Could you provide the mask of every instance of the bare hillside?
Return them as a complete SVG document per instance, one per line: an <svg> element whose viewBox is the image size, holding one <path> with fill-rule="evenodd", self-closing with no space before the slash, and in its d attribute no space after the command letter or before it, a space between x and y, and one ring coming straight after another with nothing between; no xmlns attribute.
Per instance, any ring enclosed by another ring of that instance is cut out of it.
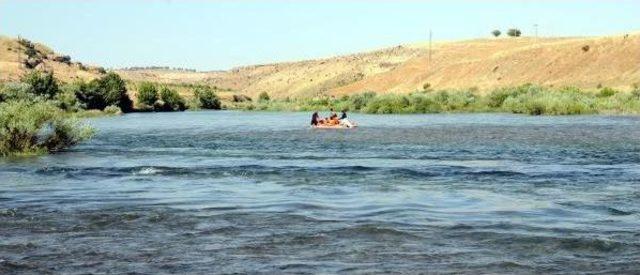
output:
<svg viewBox="0 0 640 275"><path fill-rule="evenodd" d="M420 56L424 50L417 48L400 46L392 48L371 52L317 60L238 67L228 71L202 72L189 72L169 70L126 70L118 71L124 78L136 81L151 80L163 83L189 83L202 82L225 89L230 89L250 95L255 95L264 91L276 97L306 97L331 93L333 89L345 86L379 74L391 71L413 58Z"/></svg>
<svg viewBox="0 0 640 275"><path fill-rule="evenodd" d="M207 84L253 97L264 91L276 98L293 97L313 97L319 95L340 95L371 91L382 93L406 93L420 89L427 83L434 89L465 89L474 87L481 91L487 91L493 88L531 83L549 86L576 86L592 90L600 85L624 89L628 89L633 83L640 83L640 34L582 38L512 38L484 39L434 43L430 60L427 43L398 46L370 52L313 60L239 67L226 71L199 72L159 69L121 70L116 71L124 78L135 82L146 81L175 84ZM53 70L58 78L66 82L79 78L88 79L98 76L101 72L100 68L86 66L59 55L43 45L34 44L35 56L33 51L28 55L28 49L16 39L0 37L0 81L15 80L27 71L32 64L34 68Z"/></svg>
<svg viewBox="0 0 640 275"><path fill-rule="evenodd" d="M504 86L511 86L529 83L551 86L576 86L589 89L599 85L623 88L627 88L633 83L640 82L640 34L626 37L621 35L615 37L538 39L528 38L462 41L436 45L433 49L431 63L427 54L412 59L392 71L379 74L355 83L334 89L334 94L346 94L365 90L400 93L419 89L426 83L437 89L457 89L475 87L484 90Z"/></svg>
<svg viewBox="0 0 640 275"><path fill-rule="evenodd" d="M137 80L152 80L166 83L183 82L189 83L202 82L253 96L264 91L275 97L308 97L320 94L337 95L356 93L366 91L405 93L420 89L428 82L433 89L465 89L474 87L483 92L497 87L510 86L531 83L549 86L576 86L592 90L600 85L627 89L634 83L640 83L640 34L584 38L510 38L488 39L434 43L430 61L427 43L394 47L377 51L331 58L297 62L250 66L237 68L224 72L138 71L121 71L125 78Z"/></svg>
<svg viewBox="0 0 640 275"><path fill-rule="evenodd" d="M79 79L89 80L95 78L104 73L103 69L99 67L85 65L79 62L75 62L68 56L56 53L47 46L22 39L17 39L0 36L0 81L14 81L18 80L26 73L31 70L45 70L54 72L55 77L65 82L70 82Z"/></svg>

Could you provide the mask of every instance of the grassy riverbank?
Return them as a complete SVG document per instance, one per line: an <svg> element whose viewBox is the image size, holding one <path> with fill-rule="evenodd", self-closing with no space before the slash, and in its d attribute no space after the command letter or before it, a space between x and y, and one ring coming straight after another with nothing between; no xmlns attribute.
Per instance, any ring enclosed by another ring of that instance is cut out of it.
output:
<svg viewBox="0 0 640 275"><path fill-rule="evenodd" d="M518 87L498 89L482 95L472 90L438 91L421 91L403 95L391 94L362 93L338 98L324 97L308 99L259 100L253 101L246 100L239 102L232 101L224 105L229 109L281 111L305 111L328 110L329 108L374 114L432 113L455 112L504 112L534 115L564 115L587 114L640 114L640 90L637 86L631 91L619 91L609 88L602 88L596 91L584 91L572 87L556 89L546 88L534 85L523 85Z"/></svg>

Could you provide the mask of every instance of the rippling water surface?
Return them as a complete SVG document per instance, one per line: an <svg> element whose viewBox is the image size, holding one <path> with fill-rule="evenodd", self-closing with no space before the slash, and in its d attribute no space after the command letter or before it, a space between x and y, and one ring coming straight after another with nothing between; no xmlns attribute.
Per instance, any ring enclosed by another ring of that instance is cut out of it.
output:
<svg viewBox="0 0 640 275"><path fill-rule="evenodd" d="M136 114L90 120L100 132L93 140L60 154L26 159L0 160L0 273L120 273L125 272L156 273L450 273L640 273L640 118L589 116L561 117L536 117L505 115L353 115L362 127L355 130L315 130L307 128L308 113L187 112L183 113Z"/></svg>

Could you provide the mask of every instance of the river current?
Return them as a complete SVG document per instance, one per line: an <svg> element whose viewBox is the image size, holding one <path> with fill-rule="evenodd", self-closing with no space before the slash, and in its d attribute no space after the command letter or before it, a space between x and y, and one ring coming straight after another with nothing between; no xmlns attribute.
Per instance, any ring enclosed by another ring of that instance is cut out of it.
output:
<svg viewBox="0 0 640 275"><path fill-rule="evenodd" d="M63 152L45 156L0 160L0 273L134 273L152 274L175 273L471 273L591 273L636 274L640 272L640 117L596 116L537 117L500 114L380 115L352 114L361 127L351 130L316 130L308 128L310 113L200 112L134 114L88 120L99 131L93 139Z"/></svg>

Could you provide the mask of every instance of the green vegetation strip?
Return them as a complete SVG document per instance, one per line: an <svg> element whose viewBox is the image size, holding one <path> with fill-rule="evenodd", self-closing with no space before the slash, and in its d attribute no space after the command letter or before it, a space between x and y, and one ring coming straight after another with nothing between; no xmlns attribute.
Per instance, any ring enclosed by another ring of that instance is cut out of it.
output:
<svg viewBox="0 0 640 275"><path fill-rule="evenodd" d="M480 95L474 91L420 91L404 95L392 94L378 94L369 92L337 98L327 97L321 97L310 99L293 99L273 100L263 97L255 102L248 100L234 100L224 107L230 109L280 111L307 111L326 110L330 108L374 114L404 114L427 113L460 112L506 112L519 114L540 115L612 114L640 114L640 90L636 85L631 92L623 92L608 88L603 88L595 92L590 92L571 87L554 89L529 84L517 87L497 89L485 95Z"/></svg>

